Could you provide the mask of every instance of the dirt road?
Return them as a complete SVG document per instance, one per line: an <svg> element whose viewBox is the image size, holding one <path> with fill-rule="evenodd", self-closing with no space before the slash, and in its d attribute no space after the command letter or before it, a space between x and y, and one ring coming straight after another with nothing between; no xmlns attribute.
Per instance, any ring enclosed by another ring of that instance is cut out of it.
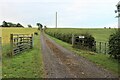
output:
<svg viewBox="0 0 120 80"><path fill-rule="evenodd" d="M113 78L118 77L112 74L108 71L98 66L97 66L91 62L82 57L76 55L72 52L64 48L56 43L51 39L47 37L44 33L41 33L41 38L42 52L44 64L44 66L46 74L46 78Z"/></svg>

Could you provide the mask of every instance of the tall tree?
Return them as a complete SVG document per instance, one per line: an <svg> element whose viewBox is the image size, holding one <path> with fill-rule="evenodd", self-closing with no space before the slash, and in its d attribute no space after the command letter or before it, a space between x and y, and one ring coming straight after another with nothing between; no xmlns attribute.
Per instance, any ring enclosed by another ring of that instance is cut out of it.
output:
<svg viewBox="0 0 120 80"><path fill-rule="evenodd" d="M35 24L38 26L38 30L42 30L43 25L39 23Z"/></svg>

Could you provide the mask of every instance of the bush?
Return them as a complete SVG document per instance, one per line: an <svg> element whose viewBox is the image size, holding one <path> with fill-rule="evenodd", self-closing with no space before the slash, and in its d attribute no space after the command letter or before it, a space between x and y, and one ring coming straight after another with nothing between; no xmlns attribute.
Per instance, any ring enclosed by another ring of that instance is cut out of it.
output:
<svg viewBox="0 0 120 80"><path fill-rule="evenodd" d="M88 33L83 33L85 34L76 34L75 37L76 35L75 42L76 42L74 46L74 47L82 49L88 49L86 50L96 51L96 46L94 37ZM84 36L84 38L79 38L79 36Z"/></svg>
<svg viewBox="0 0 120 80"><path fill-rule="evenodd" d="M117 31L111 35L110 34L109 43L109 51L110 57L114 57L115 59L119 59L120 61L120 28L119 30L115 30Z"/></svg>
<svg viewBox="0 0 120 80"><path fill-rule="evenodd" d="M38 32L34 32L34 35L38 35Z"/></svg>

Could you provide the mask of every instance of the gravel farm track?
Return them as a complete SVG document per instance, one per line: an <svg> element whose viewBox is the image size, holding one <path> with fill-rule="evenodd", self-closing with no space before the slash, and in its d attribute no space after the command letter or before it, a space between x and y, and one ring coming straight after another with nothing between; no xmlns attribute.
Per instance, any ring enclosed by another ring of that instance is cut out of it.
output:
<svg viewBox="0 0 120 80"><path fill-rule="evenodd" d="M70 51L57 44L57 43L47 36L46 35L45 33L41 32L41 39L40 37L41 41L42 49L42 54L44 65L45 74L45 78L117 78L117 75L112 74L111 72L103 68L98 66L86 59L82 57L77 55Z"/></svg>

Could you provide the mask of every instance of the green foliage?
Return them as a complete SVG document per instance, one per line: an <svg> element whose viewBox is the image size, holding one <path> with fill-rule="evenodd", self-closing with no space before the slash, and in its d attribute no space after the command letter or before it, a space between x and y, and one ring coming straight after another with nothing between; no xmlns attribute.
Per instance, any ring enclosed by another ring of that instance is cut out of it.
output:
<svg viewBox="0 0 120 80"><path fill-rule="evenodd" d="M107 29L99 28L48 28L47 31L52 32L57 32L67 34L67 33L72 34L70 33L75 34L79 33L80 34L88 32L89 33L94 37L97 42L108 42L110 34L111 35L114 31L115 33L115 29L112 28L112 29L105 28Z"/></svg>
<svg viewBox="0 0 120 80"><path fill-rule="evenodd" d="M81 49L85 49L93 51L96 51L96 45L94 37L89 33L85 33L81 34L76 34L74 35L78 37L74 39L78 40L74 42L77 42L75 46L76 47ZM84 36L84 38L79 38L79 36Z"/></svg>
<svg viewBox="0 0 120 80"><path fill-rule="evenodd" d="M0 26L4 27L8 27L8 26L7 22L3 21L3 24Z"/></svg>
<svg viewBox="0 0 120 80"><path fill-rule="evenodd" d="M91 37L93 36L88 33L82 33L84 34L78 33L74 33L75 37L75 42L74 40L75 43L73 47L82 49L86 49L90 50L95 51L96 46L95 48L96 43L95 45L95 41L94 37ZM71 44L72 42L72 33L64 33L49 31L45 31L48 35L52 36L58 39ZM86 38L83 39L79 39L78 37L80 36L84 36Z"/></svg>
<svg viewBox="0 0 120 80"><path fill-rule="evenodd" d="M19 22L18 24L17 22L16 27L23 27L24 28Z"/></svg>
<svg viewBox="0 0 120 80"><path fill-rule="evenodd" d="M10 22L3 21L2 25L0 26L3 27L24 27L19 23L15 24Z"/></svg>
<svg viewBox="0 0 120 80"><path fill-rule="evenodd" d="M38 35L38 32L34 32L34 35Z"/></svg>
<svg viewBox="0 0 120 80"><path fill-rule="evenodd" d="M109 39L109 52L110 56L115 58L116 59L120 60L120 28L119 30L115 30L117 31L111 35Z"/></svg>
<svg viewBox="0 0 120 80"><path fill-rule="evenodd" d="M62 46L67 49L71 51L80 56L82 56L95 63L95 64L103 67L114 72L116 74L120 74L119 69L118 71L118 66L120 63L118 63L118 61L114 59L110 58L109 59L109 55L99 54L89 51L85 50L81 50L74 48L71 47L72 45L57 39L48 35L48 36L54 40L54 41ZM94 54L91 54L92 53Z"/></svg>
<svg viewBox="0 0 120 80"><path fill-rule="evenodd" d="M30 25L28 25L28 28L32 28L32 26Z"/></svg>
<svg viewBox="0 0 120 80"><path fill-rule="evenodd" d="M44 30L48 29L47 28L47 26L44 26Z"/></svg>
<svg viewBox="0 0 120 80"><path fill-rule="evenodd" d="M39 23L35 24L38 26L38 30L42 30L43 26L43 25Z"/></svg>

